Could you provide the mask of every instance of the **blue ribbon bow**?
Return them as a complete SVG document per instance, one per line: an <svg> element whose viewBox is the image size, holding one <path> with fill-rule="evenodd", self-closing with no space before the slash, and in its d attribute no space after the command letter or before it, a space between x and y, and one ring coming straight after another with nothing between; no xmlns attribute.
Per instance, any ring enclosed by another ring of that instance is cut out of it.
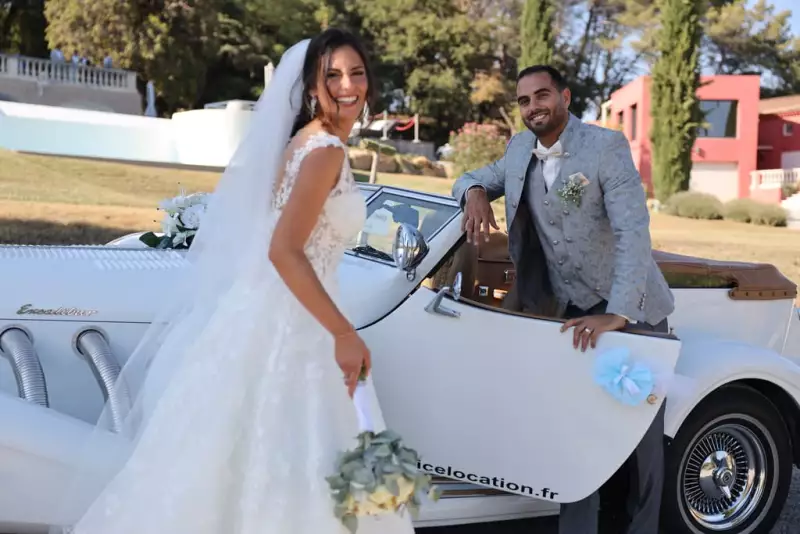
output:
<svg viewBox="0 0 800 534"><path fill-rule="evenodd" d="M630 362L630 351L623 346L603 351L596 357L594 365L594 380L597 384L622 403L634 406L642 403L648 396L652 392L655 382L652 372L646 365Z"/></svg>

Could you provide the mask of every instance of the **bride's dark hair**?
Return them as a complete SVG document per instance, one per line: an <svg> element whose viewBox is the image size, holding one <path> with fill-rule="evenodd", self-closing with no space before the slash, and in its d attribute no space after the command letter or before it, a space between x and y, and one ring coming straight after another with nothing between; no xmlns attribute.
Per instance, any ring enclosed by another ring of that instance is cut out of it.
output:
<svg viewBox="0 0 800 534"><path fill-rule="evenodd" d="M360 56L364 64L368 85L366 100L367 105L371 106L374 99L374 80L367 54L361 41L357 36L346 30L335 28L330 28L325 30L310 41L305 58L302 76L304 87L302 97L302 107L296 119L291 133L292 137L315 118L311 116L310 107L311 98L310 91L316 87L319 91L323 86L334 104L335 102L325 82L329 66L324 60L330 57L333 51L345 46L352 47ZM332 117L323 117L323 123L330 125ZM317 115L322 107L318 105ZM319 83L321 78L323 84Z"/></svg>

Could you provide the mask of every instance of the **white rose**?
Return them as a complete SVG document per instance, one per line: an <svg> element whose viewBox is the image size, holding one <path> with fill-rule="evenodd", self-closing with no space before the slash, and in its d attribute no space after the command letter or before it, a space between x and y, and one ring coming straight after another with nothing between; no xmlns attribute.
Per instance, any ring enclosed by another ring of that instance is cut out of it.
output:
<svg viewBox="0 0 800 534"><path fill-rule="evenodd" d="M178 224L176 219L171 216L167 214L162 220L161 227L162 225L162 230L166 235L170 237L178 231Z"/></svg>
<svg viewBox="0 0 800 534"><path fill-rule="evenodd" d="M205 205L200 204L187 207L181 215L181 220L185 228L195 229L199 228L202 216L205 211Z"/></svg>
<svg viewBox="0 0 800 534"><path fill-rule="evenodd" d="M185 243L187 238L193 234L194 233L190 231L188 232L181 232L177 233L173 243L176 246L178 246Z"/></svg>
<svg viewBox="0 0 800 534"><path fill-rule="evenodd" d="M207 205L206 194L204 193L193 193L187 197L187 206L203 205Z"/></svg>

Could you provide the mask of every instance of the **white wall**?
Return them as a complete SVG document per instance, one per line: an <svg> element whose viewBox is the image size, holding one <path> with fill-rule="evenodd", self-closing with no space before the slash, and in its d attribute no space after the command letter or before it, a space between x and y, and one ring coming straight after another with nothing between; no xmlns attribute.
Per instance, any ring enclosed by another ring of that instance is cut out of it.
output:
<svg viewBox="0 0 800 534"><path fill-rule="evenodd" d="M693 162L689 186L690 190L711 194L716 196L723 202L738 198L738 164L734 162Z"/></svg>
<svg viewBox="0 0 800 534"><path fill-rule="evenodd" d="M158 163L222 167L226 166L249 124L253 112L234 102L225 109L203 109L177 113L170 119L166 119L50 106L34 105L0 101L0 148L38 153Z"/></svg>

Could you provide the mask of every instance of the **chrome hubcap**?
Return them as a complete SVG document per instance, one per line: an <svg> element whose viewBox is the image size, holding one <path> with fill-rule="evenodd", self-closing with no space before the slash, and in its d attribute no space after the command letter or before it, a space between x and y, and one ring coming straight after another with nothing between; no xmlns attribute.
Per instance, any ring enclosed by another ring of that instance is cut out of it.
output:
<svg viewBox="0 0 800 534"><path fill-rule="evenodd" d="M684 460L682 479L683 496L690 514L701 525L709 530L723 531L736 527L750 516L765 492L767 473L767 453L761 441L751 429L738 424L725 424L711 429L699 438Z"/></svg>

